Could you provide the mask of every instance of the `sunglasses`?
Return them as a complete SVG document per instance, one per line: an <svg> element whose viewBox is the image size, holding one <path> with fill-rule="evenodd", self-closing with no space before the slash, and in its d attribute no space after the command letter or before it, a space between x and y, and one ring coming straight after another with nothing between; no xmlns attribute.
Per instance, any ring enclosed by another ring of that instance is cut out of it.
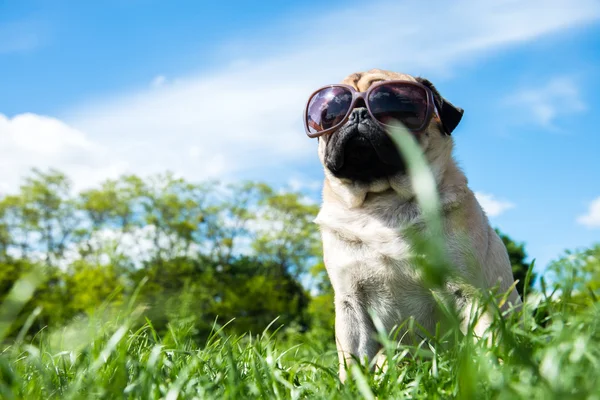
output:
<svg viewBox="0 0 600 400"><path fill-rule="evenodd" d="M304 115L305 130L308 136L313 138L336 131L345 123L360 100L366 106L368 113L373 120L383 127L389 127L395 122L401 122L410 132L419 133L426 129L436 110L432 91L422 84L410 81L393 80L374 83L366 92L357 92L352 86L341 84L328 85L317 90L309 98Z"/></svg>

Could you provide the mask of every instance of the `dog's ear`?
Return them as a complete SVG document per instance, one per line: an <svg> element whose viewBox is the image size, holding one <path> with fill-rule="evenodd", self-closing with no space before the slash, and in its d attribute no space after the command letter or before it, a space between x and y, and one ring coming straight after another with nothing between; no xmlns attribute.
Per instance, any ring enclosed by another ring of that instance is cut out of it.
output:
<svg viewBox="0 0 600 400"><path fill-rule="evenodd" d="M464 112L463 109L455 106L445 99L440 94L431 82L425 78L417 77L416 80L420 83L429 88L432 92L434 97L434 101L437 109L440 114L440 117L446 134L450 135L457 126L461 120Z"/></svg>

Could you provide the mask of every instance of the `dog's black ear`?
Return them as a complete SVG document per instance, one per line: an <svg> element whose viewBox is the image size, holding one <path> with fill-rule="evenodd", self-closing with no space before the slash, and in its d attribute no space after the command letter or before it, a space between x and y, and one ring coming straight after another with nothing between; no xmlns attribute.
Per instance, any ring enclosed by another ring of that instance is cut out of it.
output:
<svg viewBox="0 0 600 400"><path fill-rule="evenodd" d="M434 97L434 101L437 109L440 114L440 117L446 134L450 135L452 132L458 125L462 118L464 111L463 109L455 106L445 99L440 94L431 82L425 78L417 77L416 80L420 83L429 88L432 92Z"/></svg>

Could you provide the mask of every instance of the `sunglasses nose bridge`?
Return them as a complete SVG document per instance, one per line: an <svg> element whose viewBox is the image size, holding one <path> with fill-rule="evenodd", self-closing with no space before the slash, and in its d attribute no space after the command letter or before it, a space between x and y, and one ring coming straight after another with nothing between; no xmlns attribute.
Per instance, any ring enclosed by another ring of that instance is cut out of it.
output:
<svg viewBox="0 0 600 400"><path fill-rule="evenodd" d="M365 92L355 92L354 99L352 105L352 109L355 109L361 107L367 107L366 100L366 96Z"/></svg>

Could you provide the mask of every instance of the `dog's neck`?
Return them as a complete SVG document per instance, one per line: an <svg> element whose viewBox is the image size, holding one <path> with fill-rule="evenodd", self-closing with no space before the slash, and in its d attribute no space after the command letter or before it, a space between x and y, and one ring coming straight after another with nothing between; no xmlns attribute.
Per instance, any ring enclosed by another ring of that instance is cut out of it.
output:
<svg viewBox="0 0 600 400"><path fill-rule="evenodd" d="M340 185L335 186L335 181L325 179L321 209L314 222L318 224L322 230L333 232L339 237L351 242L383 242L396 243L398 231L412 227L422 222L421 211L413 193L403 192L399 193L389 186L379 191L369 191L355 204L342 196L355 194L346 187L346 192L339 192ZM466 199L474 194L468 189L466 177L453 160L447 163L443 171L438 170L436 176L442 216L446 215L467 203Z"/></svg>
<svg viewBox="0 0 600 400"><path fill-rule="evenodd" d="M366 187L357 184L345 183L326 173L323 190L323 203L333 203L338 207L350 209L356 209L364 206L366 201L371 201L381 196L394 197L396 203L415 203L415 194L408 175L397 178L389 182L384 182ZM436 182L442 210L455 207L469 190L467 186L467 178L457 165L454 159L450 158L442 168L432 170Z"/></svg>

